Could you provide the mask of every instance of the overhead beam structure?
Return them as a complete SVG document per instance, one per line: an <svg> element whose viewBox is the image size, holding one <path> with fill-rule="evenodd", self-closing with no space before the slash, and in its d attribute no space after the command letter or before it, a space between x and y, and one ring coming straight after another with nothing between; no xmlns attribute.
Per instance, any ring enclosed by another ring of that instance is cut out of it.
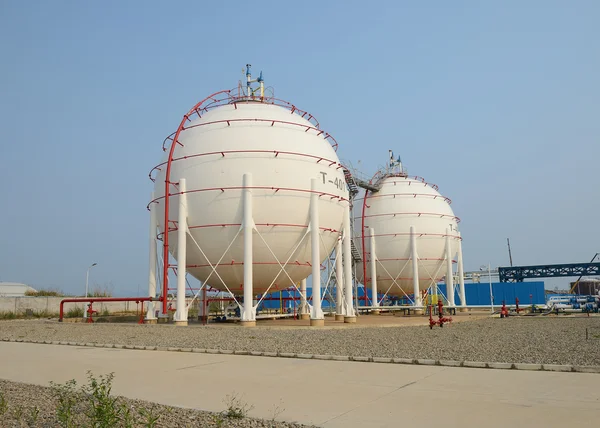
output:
<svg viewBox="0 0 600 428"><path fill-rule="evenodd" d="M574 276L589 276L600 275L600 263L578 263L566 264L546 265L526 266L498 267L498 273L500 282L521 282L525 279L534 278L565 277Z"/></svg>

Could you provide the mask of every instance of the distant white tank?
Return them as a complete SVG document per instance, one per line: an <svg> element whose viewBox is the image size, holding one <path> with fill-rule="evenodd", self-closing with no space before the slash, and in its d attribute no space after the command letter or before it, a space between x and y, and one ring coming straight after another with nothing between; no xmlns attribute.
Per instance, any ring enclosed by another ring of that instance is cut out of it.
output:
<svg viewBox="0 0 600 428"><path fill-rule="evenodd" d="M364 284L366 275L367 288L371 283L369 264L371 260L371 230L374 230L377 288L379 293L397 296L413 294L414 288L413 261L411 255L411 226L415 232L415 239L418 256L418 278L419 290L424 290L444 277L447 272L446 243L449 236L450 252L452 258L457 253L459 240L458 225L459 220L454 214L450 206L451 200L438 193L438 187L419 177L410 177L404 172L400 163L392 160L392 167L379 173L371 183L380 191L368 191L355 201L354 220L355 240L363 262L359 264L357 275L360 282Z"/></svg>
<svg viewBox="0 0 600 428"><path fill-rule="evenodd" d="M270 98L244 96L222 95L200 107L195 118L186 124L175 145L170 173L171 195L178 195L177 182L185 177L187 200L189 235L186 242L188 272L198 279L214 288L241 294L243 279L243 235L240 231L243 214L242 196L243 174L252 174L253 219L257 228L253 240L253 285L255 293L263 292L273 283L273 289L284 288L311 275L311 246L308 238L311 179L317 179L317 191L319 195L319 218L322 242L320 255L323 260L329 255L338 240L349 196L342 169L331 138L311 115L287 103ZM155 200L160 232L165 231L164 202L167 157L155 170ZM177 234L175 230L178 217L177 197L171 196L169 215L169 251L177 258ZM281 265L286 265L288 276L281 272ZM211 266L217 266L214 274Z"/></svg>

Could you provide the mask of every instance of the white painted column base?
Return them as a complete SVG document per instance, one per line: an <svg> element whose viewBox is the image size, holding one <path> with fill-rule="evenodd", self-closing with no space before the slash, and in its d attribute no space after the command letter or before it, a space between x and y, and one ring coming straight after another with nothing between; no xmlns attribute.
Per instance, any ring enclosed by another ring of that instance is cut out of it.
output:
<svg viewBox="0 0 600 428"><path fill-rule="evenodd" d="M376 308L379 306L377 287L377 261L375 239L375 231L373 227L369 228L370 238L370 254L371 252L370 261L371 290L371 296L372 306ZM381 312L377 309L372 309L371 314L377 315ZM366 288L365 291L366 294Z"/></svg>
<svg viewBox="0 0 600 428"><path fill-rule="evenodd" d="M418 307L422 307L423 303L422 298L420 292L419 269L418 263L419 263L417 248L416 231L414 226L410 226L410 237L411 259L412 263L413 283L413 290L414 306ZM414 311L416 315L422 315L424 310L418 309Z"/></svg>
<svg viewBox="0 0 600 428"><path fill-rule="evenodd" d="M157 230L157 218L156 209L153 202L155 197L154 191L151 194L151 202L149 205L150 215L149 238L149 268L148 291L148 297L152 298L156 298L156 280L157 258L157 244L156 240ZM144 322L148 324L155 324L157 320L155 313L155 302L147 302L146 315Z"/></svg>
<svg viewBox="0 0 600 428"><path fill-rule="evenodd" d="M462 238L460 232L458 232L459 241L458 242L458 268L459 290L459 295L461 303L461 309L466 309L467 304L466 299L464 279L463 257L462 248Z"/></svg>
<svg viewBox="0 0 600 428"><path fill-rule="evenodd" d="M243 229L244 249L243 282L243 303L240 308L241 325L247 327L252 327L256 325L256 308L254 304L253 279L253 238L254 224L253 217L252 182L252 174L246 173L243 177L243 221L242 225Z"/></svg>
<svg viewBox="0 0 600 428"><path fill-rule="evenodd" d="M351 231L350 204L345 209L343 224L343 232L342 245L344 272L343 276L344 284L345 311L344 322L347 323L355 323L356 321L353 298L352 256L351 251Z"/></svg>
<svg viewBox="0 0 600 428"><path fill-rule="evenodd" d="M449 306L455 306L454 290L452 256L453 256L452 252L450 234L450 230L448 227L446 230L446 292L446 296Z"/></svg>
<svg viewBox="0 0 600 428"><path fill-rule="evenodd" d="M344 304L344 297L343 293L344 283L343 250L342 239L341 235L338 239L335 252L336 256L335 270L336 278L336 302L335 321L342 321L345 313Z"/></svg>
<svg viewBox="0 0 600 428"><path fill-rule="evenodd" d="M300 290L301 298L300 296L301 302L300 300L299 318L303 320L310 319L310 313L309 313L307 301L306 297L306 279L303 279L300 284Z"/></svg>
<svg viewBox="0 0 600 428"><path fill-rule="evenodd" d="M173 321L176 326L188 326L188 312L186 298L186 284L187 236L187 207L186 182L185 178L180 178L179 183L179 207L177 237L178 238L177 249L177 283L176 310Z"/></svg>
<svg viewBox="0 0 600 428"><path fill-rule="evenodd" d="M324 326L324 314L321 307L321 298L320 245L319 210L319 196L317 193L317 180L313 178L311 182L310 211L310 228L312 279L312 306L310 316L310 326Z"/></svg>

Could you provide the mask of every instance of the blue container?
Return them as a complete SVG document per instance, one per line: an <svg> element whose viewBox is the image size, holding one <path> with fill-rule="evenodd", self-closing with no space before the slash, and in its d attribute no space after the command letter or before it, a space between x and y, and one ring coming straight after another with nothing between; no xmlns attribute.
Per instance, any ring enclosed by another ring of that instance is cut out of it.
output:
<svg viewBox="0 0 600 428"><path fill-rule="evenodd" d="M492 283L493 305L500 305L504 302L508 305L514 305L517 297L520 305L539 304L546 304L544 281L527 281L529 282L506 283L500 282ZM465 290L467 305L484 305L488 306L491 304L490 287L489 283L483 282L481 283L465 283ZM460 305L460 299L458 291L458 285L455 286L455 301L456 305ZM438 290L445 295L446 289L444 284L438 284Z"/></svg>

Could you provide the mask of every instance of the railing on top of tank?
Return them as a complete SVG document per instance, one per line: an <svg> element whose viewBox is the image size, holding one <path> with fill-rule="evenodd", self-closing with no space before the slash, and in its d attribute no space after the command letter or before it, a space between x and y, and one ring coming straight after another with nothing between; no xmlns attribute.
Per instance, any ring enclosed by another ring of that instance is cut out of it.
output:
<svg viewBox="0 0 600 428"><path fill-rule="evenodd" d="M292 113L296 113L310 122L316 127L320 127L318 120L311 114L297 107L288 101L273 97L261 97L253 95L249 96L240 92L238 87L237 90L237 96L231 94L237 89L226 90L216 94L224 96L222 97L212 96L206 99L209 100L206 104L198 107L195 111L201 118L201 113L209 111L211 109L224 105L248 102L260 102L275 105L289 109Z"/></svg>
<svg viewBox="0 0 600 428"><path fill-rule="evenodd" d="M372 184L376 185L386 178L393 177L402 177L406 178L410 180L414 180L418 181L422 183L426 186L430 187L439 192L439 188L436 184L427 182L423 177L417 176L410 176L405 173L390 173L385 170L379 169L375 174L371 180Z"/></svg>
<svg viewBox="0 0 600 428"><path fill-rule="evenodd" d="M321 130L319 121L311 114L304 110L300 109L290 102L280 99L272 97L261 97L241 95L236 96L232 95L233 89L217 93L218 96L211 96L207 98L206 104L198 106L194 111L198 118L202 118L202 114L210 110L221 106L233 104L236 109L238 103L253 102L259 102L279 106L290 110L291 115L295 113L308 121L313 125L313 129L320 131L320 134L325 134L327 139L331 140L333 148L337 151L338 145L337 141L328 133ZM167 151L168 142L172 143L176 133L176 131L165 138L162 145L163 151ZM283 121L263 119L246 119L249 120L279 123L288 123ZM308 128L302 124L291 123L290 124ZM245 119L238 119L236 120L230 120L229 122L241 121ZM191 121L190 117L186 115L185 117L187 121ZM229 121L216 121L210 123L227 122Z"/></svg>

